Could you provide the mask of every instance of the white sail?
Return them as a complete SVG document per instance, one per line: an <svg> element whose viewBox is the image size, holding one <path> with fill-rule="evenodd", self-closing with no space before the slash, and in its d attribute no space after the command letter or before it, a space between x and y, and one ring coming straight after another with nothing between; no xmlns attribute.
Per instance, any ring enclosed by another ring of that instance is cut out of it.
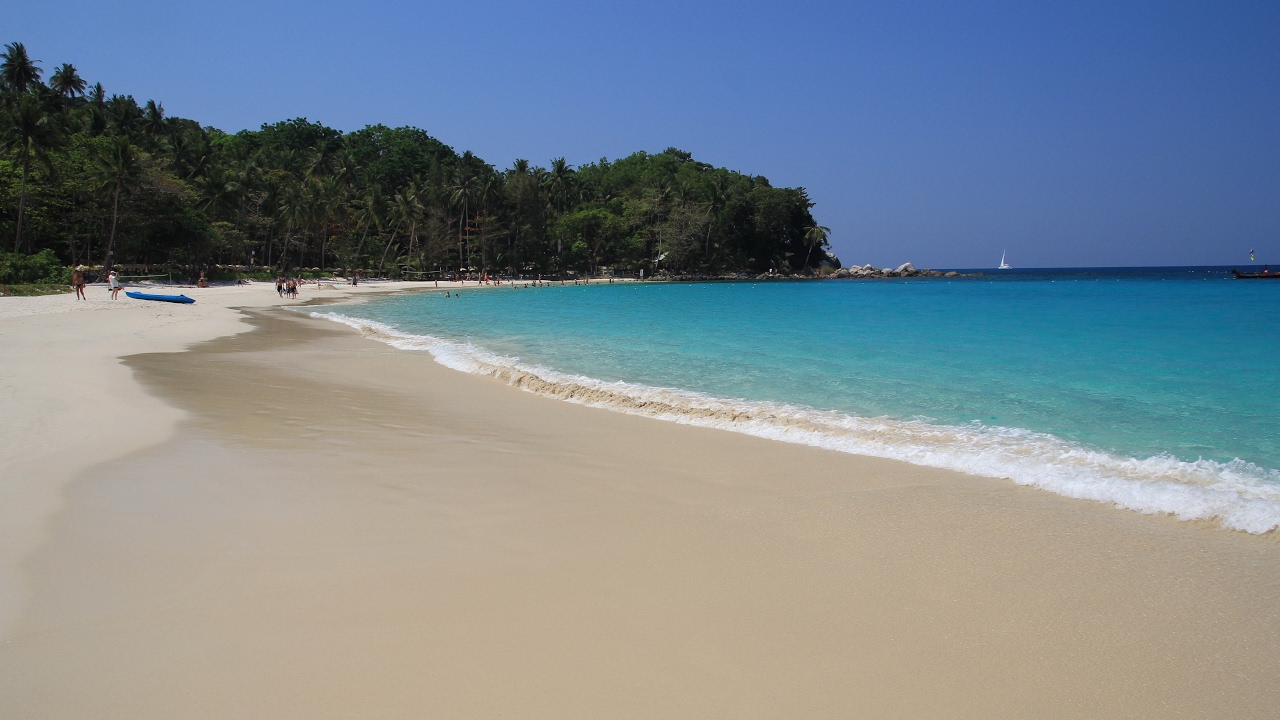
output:
<svg viewBox="0 0 1280 720"><path fill-rule="evenodd" d="M1002 252L1002 257L998 269L1013 269L1006 262L1005 256L1006 258L1007 251Z"/></svg>

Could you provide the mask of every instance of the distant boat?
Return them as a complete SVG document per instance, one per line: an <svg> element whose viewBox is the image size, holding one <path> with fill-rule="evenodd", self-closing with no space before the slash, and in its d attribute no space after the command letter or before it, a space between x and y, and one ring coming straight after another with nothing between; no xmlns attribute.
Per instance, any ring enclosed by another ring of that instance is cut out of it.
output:
<svg viewBox="0 0 1280 720"><path fill-rule="evenodd" d="M1280 273L1273 274L1269 272L1269 267L1261 273L1242 273L1235 269L1231 270L1236 279L1280 279Z"/></svg>
<svg viewBox="0 0 1280 720"><path fill-rule="evenodd" d="M1006 252L1002 252L1002 258L1000 263L997 269L1012 269L1012 267L1006 263L1005 258Z"/></svg>
<svg viewBox="0 0 1280 720"><path fill-rule="evenodd" d="M135 299L167 302L187 304L193 304L195 300L184 295L166 295L150 294L131 291L126 291L126 296Z"/></svg>

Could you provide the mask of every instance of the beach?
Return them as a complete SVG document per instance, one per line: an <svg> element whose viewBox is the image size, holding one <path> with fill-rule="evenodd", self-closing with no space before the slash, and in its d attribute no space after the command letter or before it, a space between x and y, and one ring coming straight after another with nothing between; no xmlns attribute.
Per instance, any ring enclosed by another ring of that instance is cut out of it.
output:
<svg viewBox="0 0 1280 720"><path fill-rule="evenodd" d="M0 374L4 446L0 451L0 715L7 717L857 717L1270 717L1280 697L1280 570L1274 531L1260 535L1068 498L1001 480L623 414L524 393L492 378L457 372L332 322L285 310L271 285L187 290L193 306L106 300L98 287L77 307L70 296L0 299ZM301 302L429 285L395 284L303 291Z"/></svg>

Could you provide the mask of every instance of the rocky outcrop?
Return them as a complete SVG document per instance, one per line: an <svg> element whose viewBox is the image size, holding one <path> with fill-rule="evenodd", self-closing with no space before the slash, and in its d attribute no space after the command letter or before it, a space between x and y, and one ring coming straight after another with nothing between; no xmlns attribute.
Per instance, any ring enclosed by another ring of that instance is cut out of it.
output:
<svg viewBox="0 0 1280 720"><path fill-rule="evenodd" d="M908 262L893 268L876 268L870 264L838 269L825 275L816 275L812 273L797 274L762 273L757 275L744 273L715 275L693 274L673 275L662 271L648 280L673 282L686 281L733 280L789 280L812 279L823 277L834 279L866 279L910 277L967 277L972 275L950 271L945 273L928 269L917 269L912 263Z"/></svg>
<svg viewBox="0 0 1280 720"><path fill-rule="evenodd" d="M842 269L831 275L831 277L841 279L862 279L908 277L957 277L965 275L952 271L945 273L928 269L917 269L913 263L907 262L895 268L882 268L878 269L869 264L860 267L856 266L846 269Z"/></svg>

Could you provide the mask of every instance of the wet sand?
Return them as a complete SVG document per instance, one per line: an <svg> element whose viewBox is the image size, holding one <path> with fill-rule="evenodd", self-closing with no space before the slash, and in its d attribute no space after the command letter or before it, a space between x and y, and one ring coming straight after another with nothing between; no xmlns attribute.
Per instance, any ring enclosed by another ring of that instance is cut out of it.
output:
<svg viewBox="0 0 1280 720"><path fill-rule="evenodd" d="M27 560L31 598L0 651L0 717L737 717L1270 717L1280 697L1280 574L1275 539L1128 512L987 479L623 415L550 400L438 366L425 354L397 351L341 327L278 310L251 314L255 330L179 351L132 355L124 360L143 389L185 417L172 437L89 470L67 485L42 547Z"/></svg>

